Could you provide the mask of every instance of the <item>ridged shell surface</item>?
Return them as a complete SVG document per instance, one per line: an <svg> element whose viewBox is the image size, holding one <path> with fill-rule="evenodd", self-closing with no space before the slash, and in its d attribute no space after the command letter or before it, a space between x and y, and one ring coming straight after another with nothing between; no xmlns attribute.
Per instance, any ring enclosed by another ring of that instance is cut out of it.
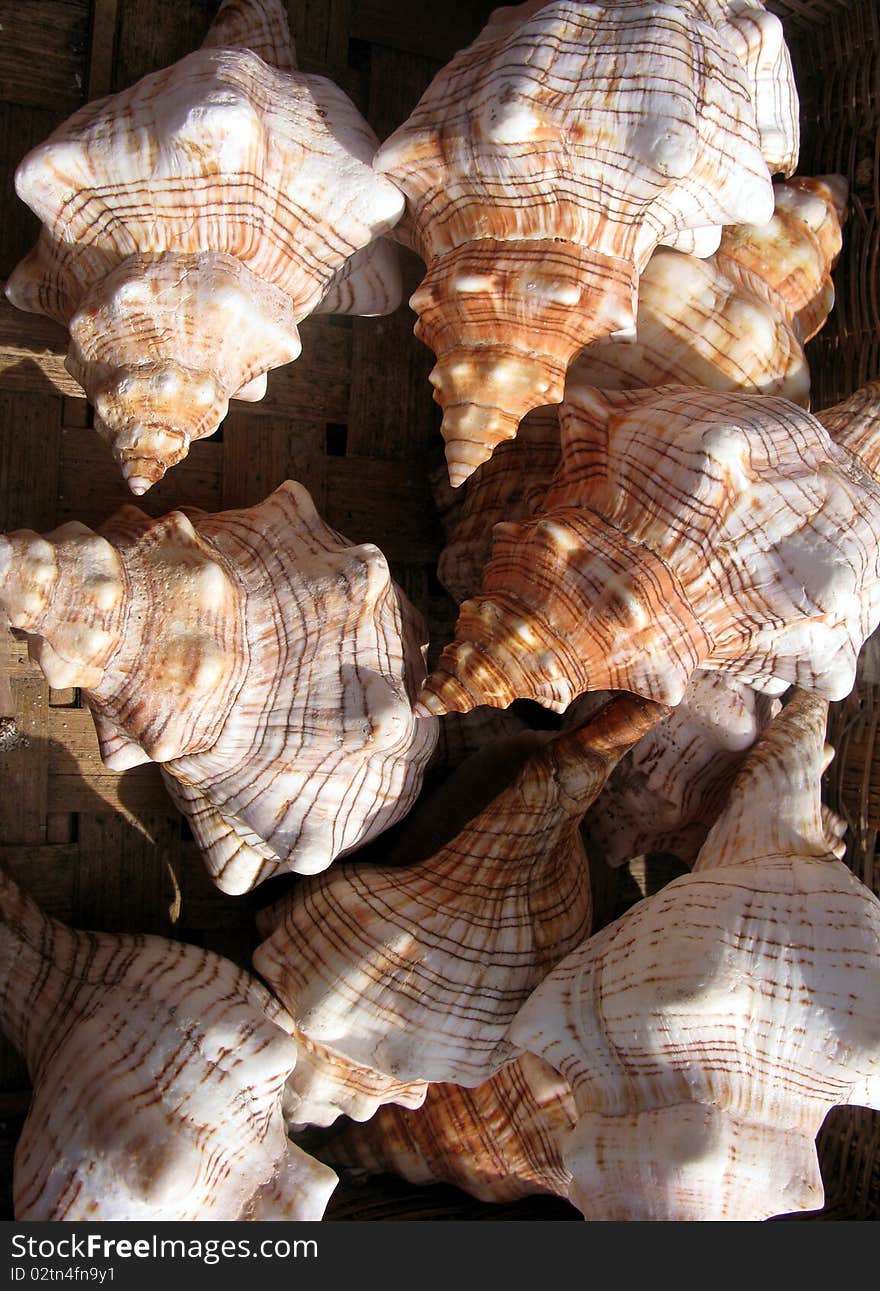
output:
<svg viewBox="0 0 880 1291"><path fill-rule="evenodd" d="M571 1083L579 1124L562 1142L563 1160L574 1177L570 1197L590 1219L751 1220L822 1207L824 1196L814 1143L828 1110L843 1103L880 1108L880 902L839 860L839 832L825 833L820 796L827 704L800 693L768 728L740 771L727 806L701 850L695 869L636 906L565 959L533 994L511 1029L512 1042L545 1058Z"/></svg>
<svg viewBox="0 0 880 1291"><path fill-rule="evenodd" d="M52 685L81 686L94 716L103 760L116 771L151 759L160 763L171 795L185 814L216 883L225 891L240 894L278 871L314 872L394 823L414 801L437 736L437 722L414 718L412 703L424 673L424 623L391 579L385 558L373 544L352 545L322 521L304 487L290 481L254 508L216 514L175 512L156 521L130 506L108 519L99 535L75 523L43 538L24 530L0 539L0 602L14 625L32 634L30 650Z"/></svg>
<svg viewBox="0 0 880 1291"><path fill-rule="evenodd" d="M375 165L407 195L407 215L401 234L425 260L429 272L410 302L420 317L415 331L438 355L431 379L444 412L443 427L451 483L461 484L502 440L512 438L529 409L561 401L567 365L576 352L594 338L633 329L638 279L658 243L680 231L771 217L773 188L761 150L751 86L743 64L719 29L685 5L628 3L580 4L559 0L547 5L500 10L481 36L438 74L409 118L380 149Z"/></svg>
<svg viewBox="0 0 880 1291"><path fill-rule="evenodd" d="M506 707L516 698L531 698L558 712L588 690L627 689L673 705L679 702L695 668L711 669L772 696L794 683L830 699L844 698L853 685L857 653L880 619L878 545L880 498L876 484L853 456L833 443L815 417L783 399L667 388L656 391L605 392L581 386L570 388L561 412L563 460L537 515L518 523L497 525L481 594L462 606L453 643L445 649L420 698L430 712L463 711L482 703Z"/></svg>
<svg viewBox="0 0 880 1291"><path fill-rule="evenodd" d="M778 702L716 674L698 670L692 675L680 704L636 745L615 770L603 792L585 816L583 830L588 853L615 867L653 851L673 854L692 865L727 796L734 777L742 761L778 707ZM587 701L601 702L602 692L578 699L564 717L565 724L578 724L587 719L581 708Z"/></svg>
<svg viewBox="0 0 880 1291"><path fill-rule="evenodd" d="M518 1055L503 1036L520 1005L553 964L587 935L591 916L589 877L579 833L580 820L619 758L664 712L658 706L627 696L604 710L589 726L549 741L528 757L511 783L434 854L409 866L379 866L349 862L294 889L274 910L275 929L254 955L254 967L292 1014L297 1028L315 1042L396 1081L445 1081L470 1087L479 1085ZM313 1120L304 1099L294 1120Z"/></svg>
<svg viewBox="0 0 880 1291"><path fill-rule="evenodd" d="M408 1111L394 1105L383 1107L367 1124L346 1126L326 1145L322 1145L322 1155L336 1167L355 1167L375 1173L391 1171L416 1184L447 1182L486 1202L502 1202L542 1193L567 1196L572 1178L562 1162L558 1139L561 1133L572 1128L577 1118L571 1091L561 1076L535 1055L525 1054L475 1089L441 1083L430 1085L422 1108Z"/></svg>
<svg viewBox="0 0 880 1291"><path fill-rule="evenodd" d="M146 76L131 88L83 107L22 161L16 173L16 190L44 224L39 244L11 275L6 293L16 306L71 324L70 370L99 410L95 426L108 442L134 493L143 493L188 452L190 442L215 430L230 398L256 376L297 356L300 346L296 324L315 309L350 257L392 226L403 211L403 198L371 165L378 141L350 99L328 79L295 71L285 12L279 0L238 1L222 8L204 46L171 67ZM369 263L390 273L387 301L399 298L399 270L387 249ZM252 41L256 48L220 45L223 40ZM369 313L376 310L376 291L370 290ZM247 325L240 332L235 321L240 310Z"/></svg>
<svg viewBox="0 0 880 1291"><path fill-rule="evenodd" d="M13 1187L17 1221L148 1221L320 1219L337 1180L333 1172L286 1139L281 1106L284 1083L297 1057L289 1017L255 978L214 953L157 937L78 933L43 915L4 873L0 878L0 1024L26 1060L35 1090L16 1150Z"/></svg>

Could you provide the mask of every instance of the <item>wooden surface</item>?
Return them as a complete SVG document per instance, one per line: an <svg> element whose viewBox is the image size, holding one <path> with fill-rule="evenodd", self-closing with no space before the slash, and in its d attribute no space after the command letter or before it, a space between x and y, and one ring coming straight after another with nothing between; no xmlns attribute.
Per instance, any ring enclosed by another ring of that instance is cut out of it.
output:
<svg viewBox="0 0 880 1291"><path fill-rule="evenodd" d="M413 316L405 305L388 319L311 318L302 325L302 358L271 376L263 403L235 405L217 435L202 442L141 503L154 516L183 504L215 510L256 502L289 475L305 483L327 520L354 541L374 540L386 551L396 576L429 619L435 655L452 623L453 610L434 573L442 536L427 477L443 456L427 379L433 357L412 335ZM85 928L158 932L200 943L245 962L254 940L252 915L273 893L228 899L212 888L184 822L171 806L154 765L112 775L100 761L91 720L76 691L53 692L29 662L24 643L0 626L0 860L52 914ZM878 305L878 7L875 0L781 0L771 5L787 22L803 105L802 173L841 171L849 176L853 194L833 320L811 347L816 407L826 406L880 371L880 309ZM0 279L30 250L38 223L14 194L12 172L24 153L85 100L118 89L190 52L201 41L218 4L211 0L0 0ZM22 527L44 531L72 517L94 525L131 498L104 444L90 428L91 410L62 364L67 342L62 328L0 302L0 531ZM447 0L442 6L409 0L288 0L300 66L332 77L353 97L382 139L404 119L442 62L477 33L492 4ZM871 663L850 700L837 707L831 731L840 751L828 778L829 796L851 821L853 867L877 890L880 880L872 859L880 815L880 747L876 732L879 671ZM829 1117L821 1141L828 1216L880 1216L880 1117L842 1110ZM500 1212L448 1189L419 1190L398 1182L363 1184L350 1180L337 1190L328 1213L333 1218L496 1218ZM11 1160L28 1100L26 1072L6 1045L0 1046L0 1210L10 1215ZM666 875L661 864L630 877L601 876L603 912L608 919ZM501 1208L504 1218L576 1218L567 1204L543 1199ZM404 270L410 290L420 281L421 263L408 256Z"/></svg>

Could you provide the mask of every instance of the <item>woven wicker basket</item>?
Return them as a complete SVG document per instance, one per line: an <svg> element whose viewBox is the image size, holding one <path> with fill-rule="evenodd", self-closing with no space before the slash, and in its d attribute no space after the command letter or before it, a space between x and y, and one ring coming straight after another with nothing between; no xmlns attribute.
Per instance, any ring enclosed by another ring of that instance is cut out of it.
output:
<svg viewBox="0 0 880 1291"><path fill-rule="evenodd" d="M434 650L448 638L455 610L434 577L441 530L430 496L428 474L440 459L438 420L426 380L433 356L412 337L412 315L406 307L383 320L311 319L303 325L303 357L271 376L263 404L236 405L217 434L203 442L146 497L144 509L157 516L183 503L215 510L257 502L288 476L305 482L328 522L356 541L376 541L388 555L396 578L428 617ZM171 806L154 765L114 776L101 764L91 720L76 691L49 690L13 633L0 628L0 859L48 911L82 928L157 932L196 942L246 963L253 943L252 914L269 893L231 900L214 891L181 818ZM829 405L880 373L880 6L876 0L769 0L786 27L802 103L801 174L844 173L851 184L851 204L831 321L809 347L815 409ZM84 101L123 87L190 52L201 40L218 5L212 0L0 0L0 279L6 276L36 238L37 222L13 193L12 174L21 156ZM105 446L89 428L91 410L62 365L67 339L56 325L0 302L0 531L23 526L43 531L71 518L94 524L130 498ZM300 65L341 83L383 139L404 119L441 63L478 33L492 0L447 0L441 5L401 0L287 0ZM850 824L849 860L856 873L880 895L880 868L873 859L880 820L880 647L864 649L857 688L833 711L830 736L838 755L827 775L827 798ZM828 1204L818 1218L880 1218L880 1115L852 1108L831 1113L819 1139ZM342 1180L327 1218L580 1218L567 1204L542 1198L501 1207L482 1206L450 1188L416 1189L397 1182ZM12 1154L28 1104L27 1076L15 1052L0 1046L0 1210L11 1216ZM603 874L600 908L608 918L666 876L659 864L640 875ZM405 269L415 287L421 268L413 257Z"/></svg>

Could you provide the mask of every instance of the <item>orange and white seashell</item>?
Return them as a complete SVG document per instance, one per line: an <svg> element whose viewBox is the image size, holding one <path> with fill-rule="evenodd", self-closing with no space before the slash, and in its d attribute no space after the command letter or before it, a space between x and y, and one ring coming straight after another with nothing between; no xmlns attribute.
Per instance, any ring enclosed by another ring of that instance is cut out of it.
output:
<svg viewBox="0 0 880 1291"><path fill-rule="evenodd" d="M633 330L638 279L658 243L683 231L771 217L773 189L764 159L749 76L726 36L687 5L554 2L501 10L479 38L438 74L409 118L378 151L375 168L398 184L407 197L407 217L399 232L426 261L428 273L410 303L419 316L415 332L438 356L431 378L441 407L450 481L457 487L516 429L529 409L561 401L568 361L596 337Z"/></svg>
<svg viewBox="0 0 880 1291"><path fill-rule="evenodd" d="M334 1055L384 1076L392 1086L384 1101L393 1101L400 1082L449 1082L470 1087L481 1084L518 1055L503 1036L522 1002L556 962L587 935L592 915L589 876L579 832L580 820L621 755L662 715L664 709L628 695L605 708L589 726L532 746L514 779L462 827L445 811L447 828L433 854L408 866L347 863L297 886L280 901L262 927L276 926L254 955L255 968L292 1015L298 1031ZM313 1104L297 1083L297 1067L288 1088L289 1115L298 1123L313 1122ZM437 802L436 819L443 820L446 803ZM318 1099L325 1123L326 1099Z"/></svg>
<svg viewBox="0 0 880 1291"><path fill-rule="evenodd" d="M781 396L809 407L810 378L803 346L825 322L835 299L830 273L840 251L846 184L841 177L797 178L774 184L776 211L767 225L732 226L724 230L718 252L704 260L658 248L641 277L635 341L599 340L588 346L570 365L569 381L609 389L652 387L671 383L733 391L739 390Z"/></svg>
<svg viewBox="0 0 880 1291"><path fill-rule="evenodd" d="M337 308L365 304L365 313L396 306L400 292L399 270L388 246L354 268L350 287L341 289L347 260L396 223L403 210L403 197L370 165L379 142L352 102L329 79L294 71L294 55L281 0L227 0L201 49L127 90L84 106L21 162L16 173L16 190L44 223L38 246L11 275L6 293L17 307L50 315L71 328L69 368L95 406L95 427L109 443L133 492L141 494L187 454L191 440L213 433L239 389L256 398L267 370L296 358L301 349L297 326L333 287Z"/></svg>
<svg viewBox="0 0 880 1291"><path fill-rule="evenodd" d="M695 869L636 906L561 962L529 999L510 1030L513 1044L540 1055L570 1083L578 1113L578 1127L561 1139L563 1160L573 1177L570 1198L590 1219L749 1220L822 1207L824 1197L814 1141L828 1110L843 1103L880 1108L880 902L839 859L839 831L825 832L819 779L827 760L824 743L827 702L802 692L773 720L739 772L727 806L701 849Z"/></svg>
<svg viewBox="0 0 880 1291"><path fill-rule="evenodd" d="M491 457L479 467L456 496L462 498L451 535L438 560L438 578L456 601L460 602L479 593L484 568L491 554L493 528L497 523L516 521L532 515L538 508L559 464L561 453L559 418L555 406L531 412L521 424L516 439L500 443Z"/></svg>
<svg viewBox="0 0 880 1291"><path fill-rule="evenodd" d="M576 1124L577 1116L571 1092L565 1081L546 1062L531 1054L525 1054L473 1089L442 1083L429 1085L423 1106L417 1112L394 1105L383 1106L367 1124L345 1126L320 1150L323 1157L333 1166L365 1169L371 1173L394 1172L414 1184L448 1182L487 1202L503 1202L537 1194L567 1196L572 1179L562 1160L557 1138Z"/></svg>
<svg viewBox="0 0 880 1291"><path fill-rule="evenodd" d="M636 340L607 338L590 344L570 364L567 380L574 386L585 384L605 389L636 389L670 384L778 395L808 407L810 385L803 344L824 322L835 300L830 274L841 248L847 183L840 176L800 177L774 185L777 211L765 226L734 226L724 230L719 251L706 261L659 247L640 279ZM491 554L492 529L497 522L518 520L536 512L558 465L561 450L557 411L548 407L528 414L515 440L503 442L466 483L463 499L440 480L434 490L449 539L438 563L438 576L458 602L479 594L483 569Z"/></svg>
<svg viewBox="0 0 880 1291"><path fill-rule="evenodd" d="M25 1059L35 1090L15 1154L13 1188L16 1219L32 1221L105 1221L320 1219L337 1181L335 1173L287 1140L282 1113L283 1085L297 1057L288 1015L255 978L217 954L159 937L76 932L45 916L5 873L0 873L0 1026Z"/></svg>
<svg viewBox="0 0 880 1291"><path fill-rule="evenodd" d="M279 871L314 872L394 823L414 801L437 734L437 723L413 717L412 701L424 676L424 623L391 579L385 557L373 544L352 545L321 521L305 488L289 481L256 507L213 515L191 510L152 520L133 506L123 507L95 533L79 524L66 525L43 538L24 530L0 539L0 602L14 626L31 634L30 652L53 686L80 686L94 716L102 758L117 771L151 759L160 763L170 793L186 815L215 880L225 892L241 893Z"/></svg>
<svg viewBox="0 0 880 1291"><path fill-rule="evenodd" d="M453 643L445 649L420 698L429 712L464 711L483 703L505 708L516 698L531 698L558 712L587 690L625 689L671 704L679 703L695 668L711 670L773 696L794 683L832 700L844 697L853 685L857 653L880 619L880 492L877 485L807 412L782 399L667 388L656 391L605 392L571 385L561 411L563 460L537 515L518 523L497 525L481 594L462 606Z"/></svg>
<svg viewBox="0 0 880 1291"><path fill-rule="evenodd" d="M817 416L834 441L858 459L859 463L880 483L880 381L871 381L839 404L819 412Z"/></svg>
<svg viewBox="0 0 880 1291"><path fill-rule="evenodd" d="M672 853L689 865L693 863L727 796L735 774L764 727L779 709L779 702L719 674L698 670L691 676L682 701L637 744L613 772L603 792L584 817L583 831L588 854L615 867L650 852ZM565 723L577 725L586 720L585 702L602 702L602 691L576 700L565 716Z"/></svg>

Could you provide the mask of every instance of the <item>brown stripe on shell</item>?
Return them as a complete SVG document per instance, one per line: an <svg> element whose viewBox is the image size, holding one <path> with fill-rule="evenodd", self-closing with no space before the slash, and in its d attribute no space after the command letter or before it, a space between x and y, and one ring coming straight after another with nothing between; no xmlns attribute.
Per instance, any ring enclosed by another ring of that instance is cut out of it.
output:
<svg viewBox="0 0 880 1291"><path fill-rule="evenodd" d="M582 815L625 750L664 713L659 707L627 695L611 704L584 729L555 738L530 753L512 782L433 855L412 865L377 866L347 863L294 889L273 911L276 927L254 955L254 964L311 1041L398 1082L422 1080L478 1085L516 1056L503 1034L527 994L556 961L586 935L590 921L589 877L578 830ZM311 1121L310 1109L303 1098L296 1119ZM433 808L441 821L449 813L444 797ZM402 840L395 857L407 854Z"/></svg>
<svg viewBox="0 0 880 1291"><path fill-rule="evenodd" d="M880 618L879 548L880 498L875 483L848 453L836 446L816 419L786 400L669 387L655 391L604 392L571 384L561 411L563 461L535 517L512 526L496 525L493 558L485 570L482 594L463 606L455 636L420 697L430 711L466 710L484 702L506 707L516 697L536 698L560 710L582 690L620 687L676 703L694 667L716 670L771 695L794 683L831 699L842 698L852 686L857 652ZM602 644L595 656L588 642Z"/></svg>
<svg viewBox="0 0 880 1291"><path fill-rule="evenodd" d="M580 1123L562 1144L563 1157L574 1178L571 1197L592 1219L757 1219L823 1205L814 1139L829 1108L843 1103L880 1107L880 902L836 857L838 836L823 834L819 781L828 758L823 744L826 703L801 692L768 726L735 781L728 807L702 849L693 873L671 883L585 943L552 971L526 1004L511 1029L512 1041L550 1061L571 1084Z"/></svg>
<svg viewBox="0 0 880 1291"><path fill-rule="evenodd" d="M579 345L633 325L633 293L656 243L682 230L770 215L771 185L759 145L752 81L718 27L672 5L577 5L560 0L540 7L524 6L495 23L439 73L409 118L378 151L375 168L398 184L407 196L406 239L428 264L428 276L412 301L420 316L417 333L438 352L434 395L441 404L451 483L462 483L500 440L511 438L526 410L562 397L562 370ZM571 311L564 328L556 321L563 302ZM527 392L519 358L530 355Z"/></svg>
<svg viewBox="0 0 880 1291"><path fill-rule="evenodd" d="M26 1059L35 1091L16 1151L13 1187L17 1220L176 1220L249 1218L256 1197L269 1189L280 1217L319 1219L336 1180L332 1172L287 1142L281 1112L282 1087L296 1059L289 1016L254 977L211 952L156 937L78 933L43 915L4 873L0 875L0 1022Z"/></svg>

